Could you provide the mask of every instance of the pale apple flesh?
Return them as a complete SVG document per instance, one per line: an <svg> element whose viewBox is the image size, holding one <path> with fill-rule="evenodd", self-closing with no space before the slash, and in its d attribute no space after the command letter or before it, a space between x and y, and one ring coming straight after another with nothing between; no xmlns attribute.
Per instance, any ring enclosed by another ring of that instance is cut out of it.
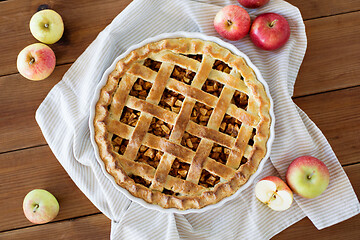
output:
<svg viewBox="0 0 360 240"><path fill-rule="evenodd" d="M30 21L30 30L32 34L35 38L41 42L48 44L52 44L58 41L62 37L64 30L64 26L63 21L60 15L56 12L50 9L46 9L38 12L33 15Z"/></svg>
<svg viewBox="0 0 360 240"><path fill-rule="evenodd" d="M276 211L283 211L287 209L291 206L293 200L293 196L292 192L288 186L279 178L274 176L269 176L264 178L257 183L255 187L255 194L259 201L265 204L272 209Z"/></svg>
<svg viewBox="0 0 360 240"><path fill-rule="evenodd" d="M286 175L286 180L292 190L299 195L306 198L314 198L320 195L325 191L329 184L330 177L328 169L324 163L318 159L314 157L310 156L303 156L294 160L289 166Z"/></svg>
<svg viewBox="0 0 360 240"><path fill-rule="evenodd" d="M227 5L217 13L214 19L214 28L221 36L225 38L233 41L238 40L242 38L249 32L250 26L250 17L246 10L239 6L235 5Z"/></svg>
<svg viewBox="0 0 360 240"><path fill-rule="evenodd" d="M51 48L44 44L40 43L36 43L31 45L30 45L23 49L19 54L17 60L17 68L20 74L26 78L32 80L41 80L47 78L53 71L55 67L56 63L56 58L54 53Z"/></svg>
<svg viewBox="0 0 360 240"><path fill-rule="evenodd" d="M34 189L27 194L24 199L23 204L23 210L26 217L29 221L33 223L38 224L46 223L54 219L57 215L59 211L59 206L58 202L54 196L49 192L45 190L41 189Z"/></svg>

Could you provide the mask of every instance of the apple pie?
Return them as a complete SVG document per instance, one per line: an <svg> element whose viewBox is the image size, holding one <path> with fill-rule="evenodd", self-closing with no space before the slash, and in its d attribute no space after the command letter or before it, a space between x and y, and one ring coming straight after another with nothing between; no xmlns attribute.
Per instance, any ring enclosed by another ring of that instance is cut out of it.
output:
<svg viewBox="0 0 360 240"><path fill-rule="evenodd" d="M142 199L151 204L156 204L164 208L189 209L198 209L217 202L235 193L254 174L267 151L266 144L269 138L271 118L269 113L270 102L264 87L243 57L235 55L227 49L211 41L189 38L173 38L150 43L131 52L117 63L115 68L108 77L107 82L102 89L95 108L94 126L95 132L95 141L98 147L100 156L108 173L114 178L115 182L134 196Z"/></svg>

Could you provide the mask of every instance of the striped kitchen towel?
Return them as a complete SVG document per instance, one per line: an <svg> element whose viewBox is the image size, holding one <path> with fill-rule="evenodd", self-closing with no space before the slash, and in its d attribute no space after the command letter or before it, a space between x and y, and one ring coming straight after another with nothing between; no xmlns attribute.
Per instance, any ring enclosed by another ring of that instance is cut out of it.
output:
<svg viewBox="0 0 360 240"><path fill-rule="evenodd" d="M179 31L200 32L214 36L218 36L213 27L213 18L222 7L229 4L238 4L237 1L175 0L135 0L114 19L97 37L71 67L56 86L50 92L36 112L36 119L50 148L71 178L96 207L112 220L111 239L268 239L306 216L320 229L337 223L358 214L360 209L358 200L347 177L327 141L321 132L309 118L293 102L291 98L297 73L302 61L307 45L305 30L301 15L297 8L281 0L273 0L262 8L248 11L252 18L264 12L274 12L285 16L291 26L291 37L285 46L275 51L267 52L256 48L250 41L248 36L239 41L231 42L241 51L248 55L253 63L258 67L269 86L275 107L276 124L275 129L276 135L270 159L253 183L268 175L276 175L284 177L288 164L297 157L305 154L314 156L324 161L330 171L331 177L330 184L326 192L316 199L309 200L295 196L295 201L289 210L282 212L274 212L256 200L253 192L254 184L245 189L239 198L227 202L219 208L200 213L187 215L165 213L147 209L131 201L118 191L114 187L104 174L95 158L89 135L88 121L89 117L89 107L94 91L104 72L118 55L132 45L152 36L162 33Z"/></svg>

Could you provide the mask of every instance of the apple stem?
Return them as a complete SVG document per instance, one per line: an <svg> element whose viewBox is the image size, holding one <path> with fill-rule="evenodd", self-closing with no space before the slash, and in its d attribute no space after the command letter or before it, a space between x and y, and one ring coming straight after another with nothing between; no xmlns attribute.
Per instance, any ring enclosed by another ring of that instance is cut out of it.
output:
<svg viewBox="0 0 360 240"><path fill-rule="evenodd" d="M269 26L269 27L273 27L278 20L279 19L276 19L270 23Z"/></svg>
<svg viewBox="0 0 360 240"><path fill-rule="evenodd" d="M306 177L309 179L311 179L315 172L314 171L309 175Z"/></svg>
<svg viewBox="0 0 360 240"><path fill-rule="evenodd" d="M29 64L33 64L35 61L35 60L32 56L29 63Z"/></svg>
<svg viewBox="0 0 360 240"><path fill-rule="evenodd" d="M45 28L48 28L49 26L46 22L44 25Z"/></svg>
<svg viewBox="0 0 360 240"><path fill-rule="evenodd" d="M231 20L227 20L227 23L229 26L232 25L232 21Z"/></svg>
<svg viewBox="0 0 360 240"><path fill-rule="evenodd" d="M33 209L34 214L39 207L39 205L37 203Z"/></svg>

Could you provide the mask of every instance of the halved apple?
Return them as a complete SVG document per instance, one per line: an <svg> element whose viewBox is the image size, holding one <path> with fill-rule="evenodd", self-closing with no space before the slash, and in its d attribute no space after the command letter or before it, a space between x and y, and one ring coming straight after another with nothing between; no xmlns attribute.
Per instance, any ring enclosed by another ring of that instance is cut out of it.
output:
<svg viewBox="0 0 360 240"><path fill-rule="evenodd" d="M291 190L284 181L279 178L275 176L269 176L264 178L257 183L255 187L255 194L258 199L272 209L276 211L282 211L287 209L291 206L293 199L293 194Z"/></svg>

